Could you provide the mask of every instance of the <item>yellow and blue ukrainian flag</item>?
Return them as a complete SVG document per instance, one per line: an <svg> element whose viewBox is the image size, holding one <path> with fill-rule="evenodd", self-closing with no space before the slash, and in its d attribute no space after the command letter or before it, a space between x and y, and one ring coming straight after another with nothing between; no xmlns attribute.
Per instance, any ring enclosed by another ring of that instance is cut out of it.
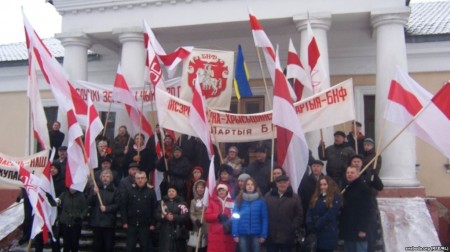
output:
<svg viewBox="0 0 450 252"><path fill-rule="evenodd" d="M239 101L241 97L251 97L253 96L249 83L249 78L250 78L249 74L244 58L242 50L241 45L239 45L238 48L236 64L235 71L234 88L238 99Z"/></svg>

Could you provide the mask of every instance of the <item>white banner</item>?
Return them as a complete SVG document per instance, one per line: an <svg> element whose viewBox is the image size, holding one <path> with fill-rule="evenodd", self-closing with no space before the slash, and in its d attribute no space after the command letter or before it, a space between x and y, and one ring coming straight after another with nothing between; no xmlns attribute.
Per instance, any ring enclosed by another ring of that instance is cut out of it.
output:
<svg viewBox="0 0 450 252"><path fill-rule="evenodd" d="M222 51L202 49L195 48L188 57L184 61L181 85L181 98L186 101L191 101L192 99L194 86L197 75L200 76L200 80L199 80L202 90L207 102L207 107L220 110L229 110L230 106L234 75L234 52L230 51Z"/></svg>
<svg viewBox="0 0 450 252"><path fill-rule="evenodd" d="M113 85L109 84L98 84L79 80L74 82L73 86L77 91L82 98L86 103L89 95L98 111L108 111L111 102L113 102L111 105L111 111L123 111L123 104L114 103L112 96ZM153 85L147 85L144 87L130 87L131 92L134 97L139 105L142 103L142 99L144 99L143 110L146 111L152 111L156 110L155 99L154 94ZM177 77L169 80L165 80L165 84L168 92L174 96L179 97L180 95L180 82L181 78Z"/></svg>
<svg viewBox="0 0 450 252"><path fill-rule="evenodd" d="M356 119L355 114L353 88L353 84L351 78L304 100L294 103L296 113L305 133L323 128L332 126ZM272 111L253 114L235 114L222 112L214 110L209 110L208 116L211 127L211 133L214 134L213 141L220 142L245 142L263 140L272 138ZM196 136L195 132L189 124L190 103L186 102L161 91L161 102L158 103L158 110L161 127L169 129L189 135Z"/></svg>
<svg viewBox="0 0 450 252"><path fill-rule="evenodd" d="M11 157L0 152L0 184L2 188L15 188L24 187L20 180L17 168L10 162L13 161L19 164L23 164L24 167L32 173L38 176L41 175L47 163L49 155L49 150L44 150L40 152L26 157Z"/></svg>

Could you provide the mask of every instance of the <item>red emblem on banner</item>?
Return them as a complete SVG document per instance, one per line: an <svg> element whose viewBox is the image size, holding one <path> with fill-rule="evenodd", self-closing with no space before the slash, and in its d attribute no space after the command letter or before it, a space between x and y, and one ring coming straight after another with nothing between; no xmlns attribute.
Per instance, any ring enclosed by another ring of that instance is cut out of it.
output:
<svg viewBox="0 0 450 252"><path fill-rule="evenodd" d="M228 66L226 66L224 60L220 59L217 55L209 53L203 53L199 56L193 57L189 63L188 68L188 84L194 91L194 85L198 74L200 79L199 81L206 99L213 97L218 97L226 88L227 83L227 79L229 76Z"/></svg>

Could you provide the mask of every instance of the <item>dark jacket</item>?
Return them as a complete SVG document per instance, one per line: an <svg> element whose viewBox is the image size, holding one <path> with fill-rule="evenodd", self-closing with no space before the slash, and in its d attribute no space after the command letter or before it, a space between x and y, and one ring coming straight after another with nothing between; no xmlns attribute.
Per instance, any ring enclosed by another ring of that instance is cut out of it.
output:
<svg viewBox="0 0 450 252"><path fill-rule="evenodd" d="M140 161L138 162L140 166L140 171L145 171L147 175L152 171L155 169L156 159L156 155L155 153L151 153L149 149L147 148L142 149L144 150L139 151ZM138 151L132 147L131 147L128 152L125 156L123 165L124 169L127 168L130 163L134 163L137 161L133 161L133 157L137 155L138 155Z"/></svg>
<svg viewBox="0 0 450 252"><path fill-rule="evenodd" d="M320 144L318 150L319 158L324 161L327 161L326 169L327 175L333 178L344 178L345 171L348 165L351 158L355 153L353 149L346 143L342 144L335 144L328 146L325 150L325 157L322 150L324 148Z"/></svg>
<svg viewBox="0 0 450 252"><path fill-rule="evenodd" d="M380 154L377 158L376 162L376 166L374 170L374 168L375 162L371 162L373 163L367 168L367 170L371 170L371 173L378 175L381 169L382 162L382 158ZM373 150L363 152L363 167L365 167L376 155L376 153L375 149L371 149Z"/></svg>
<svg viewBox="0 0 450 252"><path fill-rule="evenodd" d="M182 240L183 237L174 235L178 225L178 231L187 233L186 224L189 219L189 211L186 204L182 198L178 196L171 200L166 195L158 206L158 209L155 213L155 218L160 224L159 243L159 247L158 251L162 251L166 252L169 251L173 252L182 251L180 247L185 246L185 241ZM173 213L174 217L173 221L168 221L164 215L169 213ZM184 237L185 239L188 237Z"/></svg>
<svg viewBox="0 0 450 252"><path fill-rule="evenodd" d="M167 173L170 178L170 183L174 185L179 195L185 197L185 190L186 190L185 186L190 174L192 169L192 165L188 159L182 155L181 157L177 158L172 157L167 161L168 165L168 169ZM165 170L165 165L163 159L158 169L158 170L163 171Z"/></svg>
<svg viewBox="0 0 450 252"><path fill-rule="evenodd" d="M57 175L52 176L53 183L55 191L55 195L56 197L60 197L60 196L66 189L65 182L65 178L59 171Z"/></svg>
<svg viewBox="0 0 450 252"><path fill-rule="evenodd" d="M114 162L113 166L117 167L122 170L126 171L128 167L123 167L125 158L124 150L128 143L128 149L131 150L133 145L134 145L134 140L129 138L131 137L128 133L123 137L119 135L114 138L114 141L112 147L112 153L114 156Z"/></svg>
<svg viewBox="0 0 450 252"><path fill-rule="evenodd" d="M106 211L102 212L100 208L100 203L97 194L91 194L88 199L88 205L91 206L90 213L90 219L89 224L93 227L101 227L114 228L116 221L116 214L119 208L120 204L120 194L113 184L109 184L106 188L99 183L99 191L100 197L104 206L106 207Z"/></svg>
<svg viewBox="0 0 450 252"><path fill-rule="evenodd" d="M65 134L60 131L51 130L49 131L50 145L51 147L55 147L56 150L58 150L59 146L60 148L64 140L65 136Z"/></svg>
<svg viewBox="0 0 450 252"><path fill-rule="evenodd" d="M357 155L358 154L362 155L364 151L364 141L365 137L360 131L357 138L358 151ZM355 139L353 135L353 131L347 135L347 141L348 145L355 151L356 154L355 145Z"/></svg>
<svg viewBox="0 0 450 252"><path fill-rule="evenodd" d="M293 192L292 187L289 186L286 192L280 197L277 189L271 191L265 195L265 200L267 204L269 221L269 232L267 242L279 244L292 244L294 241L296 231L300 228L303 220L303 210L301 200L298 195Z"/></svg>
<svg viewBox="0 0 450 252"><path fill-rule="evenodd" d="M115 187L119 186L120 180L118 173L116 170L111 170L113 177L113 183ZM101 184L101 180L100 177L102 170L103 172L102 168L98 168L100 169L96 169L94 173L94 176L97 184L99 185Z"/></svg>
<svg viewBox="0 0 450 252"><path fill-rule="evenodd" d="M317 235L317 248L325 250L332 250L337 248L338 244L338 235L339 231L338 226L338 221L340 209L340 205L341 199L340 195L335 195L333 202L333 206L330 208L326 207L325 197L321 195L317 201L315 207L310 207L307 213L306 218L306 225L308 226L312 225L314 230Z"/></svg>
<svg viewBox="0 0 450 252"><path fill-rule="evenodd" d="M373 210L371 207L371 189L366 185L361 177L346 186L345 191L343 195L344 205L341 213L339 226L340 230L340 236L343 240L352 241L366 241L366 238L359 238L358 233L361 231L367 233L368 229L369 220Z"/></svg>
<svg viewBox="0 0 450 252"><path fill-rule="evenodd" d="M263 199L259 196L253 200L246 200L244 199L240 205L236 204L233 211L232 226L232 233L233 237L236 237L248 235L255 236L263 238L267 238L268 232L268 217L267 208L266 204Z"/></svg>
<svg viewBox="0 0 450 252"><path fill-rule="evenodd" d="M308 175L308 174L305 173L304 177L303 177L298 190L298 194L302 202L303 209L303 213L307 214L306 213L309 207L311 198L315 191L316 186L318 181L312 173ZM322 173L319 177L319 179L323 177L324 176Z"/></svg>
<svg viewBox="0 0 450 252"><path fill-rule="evenodd" d="M59 198L61 201L60 206L61 208L60 223L64 224L68 226L81 225L83 219L87 214L88 209L86 200L84 194L81 192L76 191L75 193L71 193L68 191L64 191Z"/></svg>
<svg viewBox="0 0 450 252"><path fill-rule="evenodd" d="M133 184L130 190L126 191L122 196L121 203L122 204L121 211L122 224L128 224L128 226L149 226L155 224L154 216L157 206L157 202L155 192L146 185L141 188Z"/></svg>
<svg viewBox="0 0 450 252"><path fill-rule="evenodd" d="M266 157L266 159L264 162L260 162L256 160L249 165L246 171L251 177L255 179L256 183L260 189L261 193L264 195L271 189L270 184L271 170L270 159Z"/></svg>

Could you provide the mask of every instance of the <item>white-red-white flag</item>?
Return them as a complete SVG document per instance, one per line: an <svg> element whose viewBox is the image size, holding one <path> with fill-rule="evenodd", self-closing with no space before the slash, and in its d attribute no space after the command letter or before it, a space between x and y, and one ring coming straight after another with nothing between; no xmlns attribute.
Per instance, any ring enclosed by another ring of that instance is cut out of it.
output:
<svg viewBox="0 0 450 252"><path fill-rule="evenodd" d="M142 133L145 137L145 142L153 135L153 131L151 126L145 116L140 109L135 99L132 95L129 88L124 76L121 71L120 64L117 71L113 89L112 94L113 100L120 103L124 104L125 109L130 119L133 129L134 133Z"/></svg>
<svg viewBox="0 0 450 252"><path fill-rule="evenodd" d="M290 99L287 80L281 69L278 57L278 50L277 50L275 79L274 88L274 94L273 113L272 120L273 124L277 126L277 160L283 167L290 178L291 186L296 190L299 186L302 178L306 170L308 161L308 148L302 127L298 119L293 105Z"/></svg>
<svg viewBox="0 0 450 252"><path fill-rule="evenodd" d="M51 151L50 157L47 161L47 163L40 177L41 179L41 183L40 187L54 199L56 198L52 176L50 171L51 169L51 164L54 157L56 151L54 147L53 147ZM52 226L55 222L57 217L57 208L50 205L46 205L47 211L48 215L49 213L49 219Z"/></svg>
<svg viewBox="0 0 450 252"><path fill-rule="evenodd" d="M50 222L49 213L45 211L47 210L46 205L49 205L44 191L40 188L41 182L40 178L31 173L24 168L22 164L18 164L12 160L12 164L16 167L25 190L28 196L30 203L33 208L33 223L31 232L30 237L32 239L37 235L42 232L44 242L47 242L48 238L49 231L53 237L52 228L52 223Z"/></svg>
<svg viewBox="0 0 450 252"><path fill-rule="evenodd" d="M150 43L157 55L160 60L166 67L169 78L171 78L175 75L177 65L181 62L187 57L188 57L194 47L190 46L186 46L180 47L171 53L167 54L166 53L159 42L148 24L144 20L144 38L145 48L149 49L148 48L149 43ZM145 64L149 67L149 71L152 72L153 70L149 64ZM149 62L147 57L147 63Z"/></svg>
<svg viewBox="0 0 450 252"><path fill-rule="evenodd" d="M266 62L267 67L273 83L275 83L275 52L273 46L259 21L249 8L248 10L251 28L256 48L257 47L262 47L263 51ZM289 84L288 89L290 96L293 101L297 101L296 95L292 87Z"/></svg>
<svg viewBox="0 0 450 252"><path fill-rule="evenodd" d="M206 183L204 195L202 200L205 207L208 206L209 202L209 198L213 197L213 194L216 187L215 167L214 160L214 155L213 155L210 160L210 165L209 169L208 176Z"/></svg>
<svg viewBox="0 0 450 252"><path fill-rule="evenodd" d="M164 178L164 172L159 171L156 169L154 169L152 177L153 181L152 180L154 188L154 189L156 196L157 200L160 201L162 197L161 198L161 193L160 186Z"/></svg>
<svg viewBox="0 0 450 252"><path fill-rule="evenodd" d="M311 83L310 76L303 66L291 39L289 41L289 47L287 59L286 76L289 79L293 79L293 88L295 93L297 97L297 101L299 101L303 98L307 97L305 88L312 92L312 88Z"/></svg>
<svg viewBox="0 0 450 252"><path fill-rule="evenodd" d="M450 82L447 82L434 96L431 100L429 104L425 106L425 107L417 119L417 124L425 131L426 131L432 140L431 144L441 152L448 158L450 159L450 90Z"/></svg>
<svg viewBox="0 0 450 252"><path fill-rule="evenodd" d="M308 45L307 55L310 77L312 86L314 94L320 92L324 88L328 88L330 85L330 80L328 71L325 69L317 41L313 33L310 22L308 20L307 27L307 33L308 39L307 37Z"/></svg>
<svg viewBox="0 0 450 252"><path fill-rule="evenodd" d="M104 128L100 118L99 119L98 113L89 95L88 97L88 124L86 128L85 137L84 141L85 153L87 157L91 168L93 169L98 167L97 151L95 138L101 133Z"/></svg>
<svg viewBox="0 0 450 252"><path fill-rule="evenodd" d="M199 76L197 76L195 83L192 102L189 115L189 120L192 127L196 132L198 137L200 138L207 148L207 151L210 158L213 154L213 148L209 124L206 113L206 102L201 89L199 81Z"/></svg>
<svg viewBox="0 0 450 252"><path fill-rule="evenodd" d="M42 149L50 148L49 132L47 126L47 121L41 100L39 89L39 85L36 73L36 63L33 56L34 54L30 53L29 56L28 82L28 87L27 94L29 99L33 129L34 136L39 143Z"/></svg>
<svg viewBox="0 0 450 252"><path fill-rule="evenodd" d="M73 108L74 113L81 124L86 125L87 121L87 105L70 83L67 76L62 67L59 63L52 55L33 28L23 12L23 20L25 28L26 42L29 54L34 54L33 58L37 61L45 80L49 84L54 96L56 96L56 93L71 102L70 108L65 107L66 111ZM61 103L57 103L60 107Z"/></svg>

